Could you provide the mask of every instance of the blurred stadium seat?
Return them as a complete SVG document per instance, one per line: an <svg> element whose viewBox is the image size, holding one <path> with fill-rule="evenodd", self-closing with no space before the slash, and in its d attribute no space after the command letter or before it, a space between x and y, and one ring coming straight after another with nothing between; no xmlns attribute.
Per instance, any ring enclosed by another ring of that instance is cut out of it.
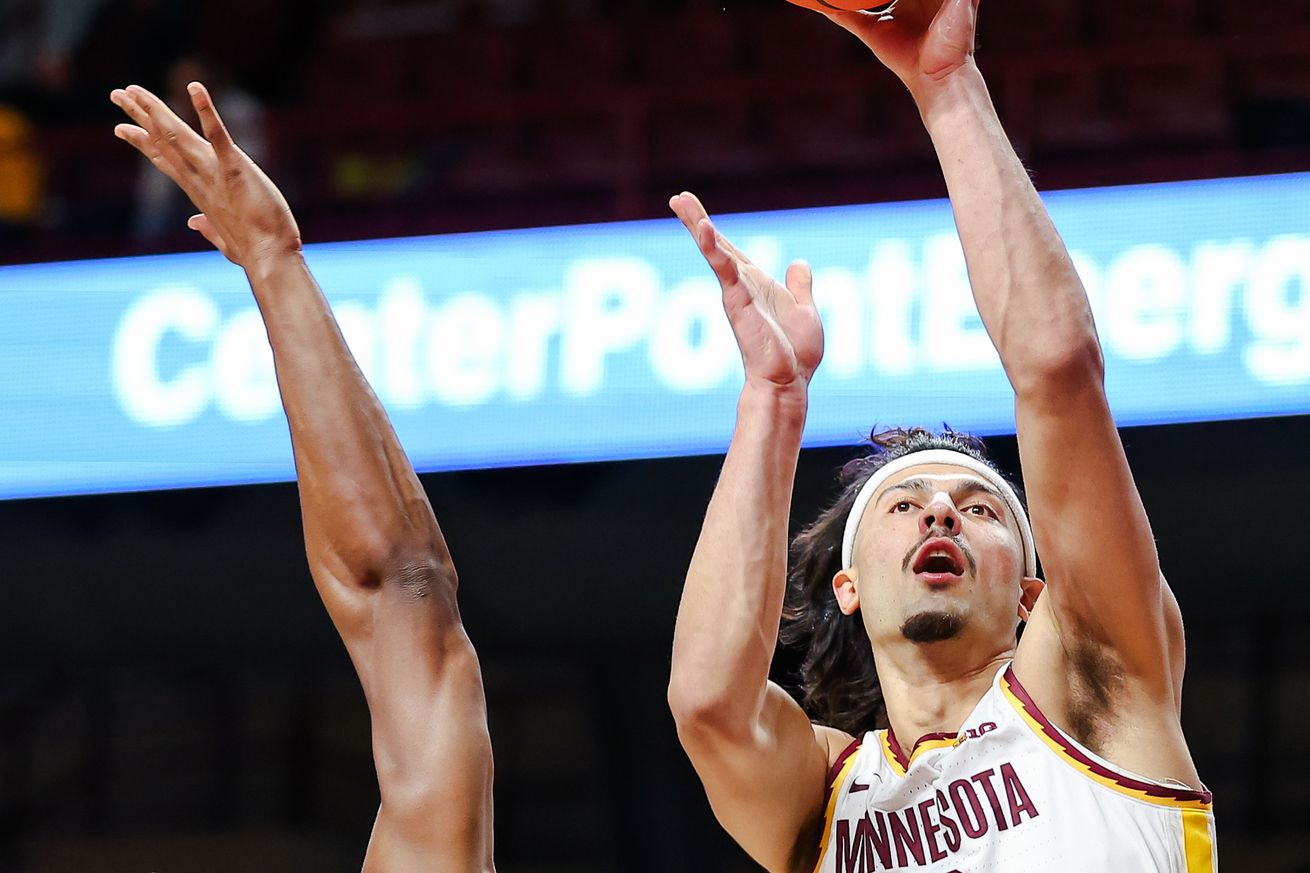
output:
<svg viewBox="0 0 1310 873"><path fill-rule="evenodd" d="M269 81L248 72L242 84L270 107L271 169L290 192L309 235L329 222L333 233L351 235L349 218L424 232L432 212L418 206L448 199L492 204L468 228L511 225L525 212L568 223L570 204L586 203L587 218L643 218L668 190L697 184L758 189L826 173L830 192L874 192L858 180L900 178L899 196L932 189L931 153L912 104L857 40L819 15L782 3L725 8L687 3L606 5L528 0L498 6L410 0L364 3L320 26L304 22L303 66ZM1050 185L1065 165L1106 165L1094 178L1114 180L1117 161L1155 156L1152 165L1180 178L1240 164L1244 172L1296 168L1310 109L1310 4L1302 0L1257 0L1235 5L1206 0L1160 0L1119 16L1088 0L992 0L980 34L980 59L1013 140ZM95 238L94 253L124 251L112 231L131 209L131 185L90 172L109 152L101 126L39 130L50 178L43 214L52 218L42 243L81 252L80 241ZM0 248L0 258L20 259L31 252Z"/></svg>

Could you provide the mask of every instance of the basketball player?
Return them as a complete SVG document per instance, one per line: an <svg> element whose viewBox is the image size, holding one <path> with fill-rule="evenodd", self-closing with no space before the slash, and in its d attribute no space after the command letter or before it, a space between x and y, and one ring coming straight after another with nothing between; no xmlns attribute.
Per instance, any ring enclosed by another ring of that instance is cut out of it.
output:
<svg viewBox="0 0 1310 873"><path fill-rule="evenodd" d="M1020 455L1033 515L969 437L915 430L880 435L870 456L847 467L842 495L796 542L790 579L787 567L788 512L811 378L822 357L823 337L806 264L793 264L783 285L771 280L717 232L697 199L684 193L671 202L717 276L747 373L732 441L689 571L675 635L669 698L683 742L720 821L750 855L771 872L864 873L877 870L1212 873L1215 863L1211 798L1200 781L1179 725L1185 646L1179 609L1161 574L1152 534L1107 404L1101 351L1085 293L1056 231L1002 130L973 56L977 0L903 0L889 23L869 14L826 13L860 37L912 92L935 146L949 189L977 307L1014 390ZM790 640L804 641L803 694L816 723L767 676L783 615ZM1047 584L1038 579L1037 552L1041 551Z"/></svg>
<svg viewBox="0 0 1310 873"><path fill-rule="evenodd" d="M382 801L363 867L366 872L492 871L492 763L481 678L475 652L462 626L456 601L456 573L429 502L379 403L347 349L329 306L303 261L299 231L287 203L268 177L233 143L205 87L193 82L187 89L205 134L202 138L151 92L134 85L110 95L133 121L114 130L179 185L201 212L188 223L244 271L265 321L294 450L309 563L315 584L358 672L372 717L372 742Z"/></svg>

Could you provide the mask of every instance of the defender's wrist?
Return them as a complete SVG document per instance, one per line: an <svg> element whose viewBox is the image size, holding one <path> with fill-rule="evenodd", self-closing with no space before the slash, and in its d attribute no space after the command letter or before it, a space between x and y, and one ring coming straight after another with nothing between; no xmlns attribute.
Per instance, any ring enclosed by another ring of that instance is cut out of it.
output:
<svg viewBox="0 0 1310 873"><path fill-rule="evenodd" d="M271 248L243 259L242 266L251 282L255 283L267 280L281 274L285 274L288 270L305 269L305 264L302 250L298 248Z"/></svg>

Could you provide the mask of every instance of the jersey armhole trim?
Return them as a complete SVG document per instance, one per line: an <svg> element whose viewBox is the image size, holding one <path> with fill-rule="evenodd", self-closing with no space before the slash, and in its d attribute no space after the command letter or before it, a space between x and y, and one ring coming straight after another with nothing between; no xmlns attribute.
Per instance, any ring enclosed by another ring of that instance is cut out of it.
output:
<svg viewBox="0 0 1310 873"><path fill-rule="evenodd" d="M1090 757L1043 714L1016 678L1011 664L1004 672L1000 685L1005 697L1036 736L1040 740L1068 764L1091 780L1127 796L1156 805L1192 810L1210 811L1212 807L1211 792L1177 788L1136 778L1109 768Z"/></svg>
<svg viewBox="0 0 1310 873"><path fill-rule="evenodd" d="M839 755L828 772L828 790L825 806L823 828L818 857L813 872L818 873L828 850L834 817L842 786L851 773L862 742L856 738Z"/></svg>

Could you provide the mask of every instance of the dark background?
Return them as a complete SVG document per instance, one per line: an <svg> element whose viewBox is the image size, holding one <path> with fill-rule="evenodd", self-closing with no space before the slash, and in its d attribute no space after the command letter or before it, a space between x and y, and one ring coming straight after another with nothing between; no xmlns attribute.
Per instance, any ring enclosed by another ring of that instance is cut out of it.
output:
<svg viewBox="0 0 1310 873"><path fill-rule="evenodd" d="M180 226L183 204L148 207L139 191L140 162L110 135L109 88L134 80L163 90L178 59L197 58L250 109L249 135L263 140L264 162L289 194L308 241L658 216L669 192L693 187L720 211L941 195L938 170L909 100L854 40L816 16L781 3L499 2L286 3L89 0L81 36L0 82L0 100L22 124L0 131L0 262L196 248ZM0 503L0 872L357 870L377 803L363 694L307 575L294 485ZM463 614L483 661L497 763L497 860L504 871L750 871L715 823L678 745L663 698L677 595L719 464L717 457L436 475L424 479L461 571ZM1189 630L1185 725L1200 772L1216 795L1221 860L1227 871L1310 871L1310 842L1302 806L1310 764L1306 497L1310 492L1310 419L1286 419L1125 430L1124 438ZM1008 128L1043 188L1310 169L1310 5L1301 0L1103 2L986 0L979 56ZM803 454L793 517L801 525L833 496L833 471L851 452L830 449ZM0 0L0 46L17 52L23 27L54 4ZM1015 470L1014 440L996 439L995 454ZM852 425L874 425L878 409L851 409Z"/></svg>
<svg viewBox="0 0 1310 873"><path fill-rule="evenodd" d="M5 613L0 635L0 800L12 852L0 862L16 870L349 870L358 866L377 801L362 693L305 570L294 486L274 486L20 502L0 504L0 536L6 558ZM664 701L671 633L682 578L716 474L717 458L440 475L424 479L461 571L463 616L482 655L496 756L498 860L504 870L718 871L751 869L718 830L679 747ZM1310 436L1310 422L1286 419L1125 431L1126 443L1189 629L1189 667L1184 721L1198 767L1215 794L1223 861L1228 870L1306 870L1307 842L1300 802L1310 770L1310 739L1303 727L1310 673L1305 637L1304 496L1310 488L1310 464L1298 450ZM851 453L828 449L803 455L794 518L807 520L832 496L831 472ZM1014 468L1014 442L993 440L998 458Z"/></svg>

